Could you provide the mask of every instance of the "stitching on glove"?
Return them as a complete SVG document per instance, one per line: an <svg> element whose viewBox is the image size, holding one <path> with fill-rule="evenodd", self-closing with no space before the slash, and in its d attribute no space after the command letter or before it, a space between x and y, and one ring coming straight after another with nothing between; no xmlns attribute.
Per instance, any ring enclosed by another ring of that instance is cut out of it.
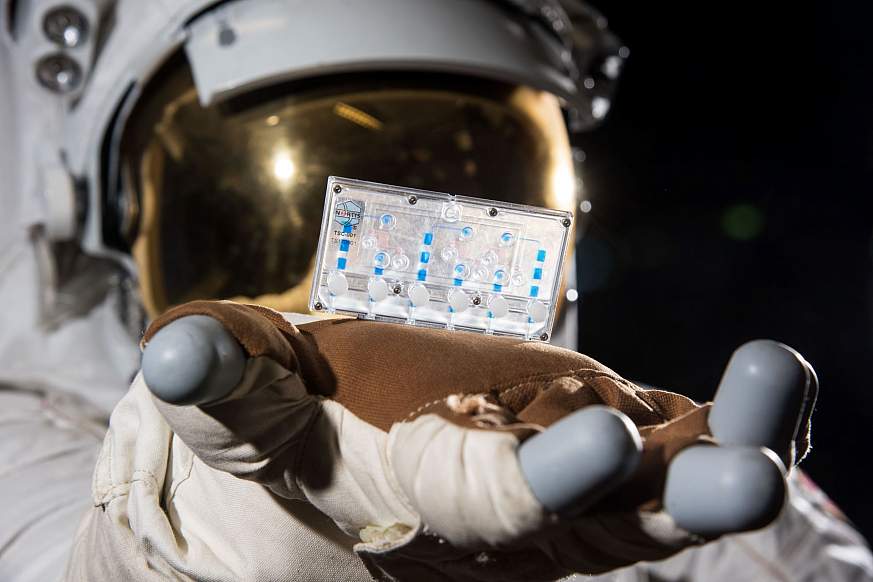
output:
<svg viewBox="0 0 873 582"><path fill-rule="evenodd" d="M96 506L105 506L114 500L125 496L129 496L131 487L135 483L141 483L154 490L157 490L157 480L154 474L146 470L135 470L132 475L132 479L112 485L106 492L104 496Z"/></svg>
<svg viewBox="0 0 873 582"><path fill-rule="evenodd" d="M183 477L171 484L170 490L165 501L165 505L169 506L172 501L175 497L178 490L181 485L190 479L193 471L194 458L195 456L193 452L189 448L187 455L188 457ZM180 443L182 441L175 433L171 439L171 456L172 454L173 440L178 439ZM169 459L169 463L172 463L172 459Z"/></svg>
<svg viewBox="0 0 873 582"><path fill-rule="evenodd" d="M95 494L101 499L110 493L114 484L113 467L113 453L114 445L113 430L111 424L104 441L104 447L101 447L93 477L92 488ZM108 475L109 485L101 484L102 487L97 485L100 480L99 469L105 461L104 456L108 457Z"/></svg>
<svg viewBox="0 0 873 582"><path fill-rule="evenodd" d="M94 499L94 506L104 508L115 499L128 495L130 488L130 482L125 483L107 488L99 499Z"/></svg>
<svg viewBox="0 0 873 582"><path fill-rule="evenodd" d="M427 403L420 406L416 409L409 413L403 421L406 422L414 420L418 416L426 409L441 403L444 401L444 398L439 398Z"/></svg>
<svg viewBox="0 0 873 582"><path fill-rule="evenodd" d="M492 386L489 391L498 395L502 395L510 391L523 386L542 381L549 381L564 377L573 376L578 377L584 380L597 376L604 376L613 379L618 378L603 371L590 368L576 368L558 372L540 373L527 376L514 380L503 382Z"/></svg>

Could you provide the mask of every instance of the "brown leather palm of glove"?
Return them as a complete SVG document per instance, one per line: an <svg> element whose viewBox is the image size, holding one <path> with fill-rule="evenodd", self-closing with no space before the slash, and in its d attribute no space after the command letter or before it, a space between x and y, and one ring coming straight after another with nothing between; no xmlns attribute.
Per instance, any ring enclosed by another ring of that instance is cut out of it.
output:
<svg viewBox="0 0 873 582"><path fill-rule="evenodd" d="M244 378L226 398L205 406L174 406L158 401L158 407L176 434L208 466L260 484L279 497L308 500L357 541L355 550L376 579L427 580L553 580L572 573L600 573L640 561L662 559L702 540L679 529L660 506L667 463L687 445L708 440L707 409L676 393L639 388L585 355L539 343L348 319L324 320L295 327L270 309L224 302L194 302L167 312L147 330L144 344L169 323L187 315L208 315L221 322L249 356ZM518 443L577 410L597 403L613 407L631 418L644 440L642 462L633 476L575 519L562 519L544 509L529 490L517 464Z"/></svg>

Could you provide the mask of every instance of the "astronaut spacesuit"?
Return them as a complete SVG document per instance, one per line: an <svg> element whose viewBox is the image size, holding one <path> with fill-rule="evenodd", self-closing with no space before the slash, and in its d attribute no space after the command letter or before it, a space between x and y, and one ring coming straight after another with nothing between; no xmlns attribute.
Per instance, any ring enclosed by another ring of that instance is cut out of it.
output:
<svg viewBox="0 0 873 582"><path fill-rule="evenodd" d="M0 234L0 298L4 306L0 344L0 493L4 506L0 538L0 580L47 580L62 576L75 538L77 551L111 563L104 544L76 530L81 516L93 511L92 474L108 417L138 369L144 305L154 316L169 305L200 297L252 297L285 311L299 311L316 234L309 229L313 207L319 212L323 176L333 173L469 194L503 192L511 199L573 209L570 149L554 94L566 103L570 125L583 130L603 116L623 52L596 19L582 10L574 35L551 3L461 1L356 4L324 1L317 10L302 2L189 2L11 1L0 3L0 131L9 138L0 156L2 223ZM623 580L668 579L851 580L873 575L869 553L857 532L825 511L825 503L794 477L788 507L775 525L757 533L728 537L661 562L607 575ZM166 575L185 573L195 578L232 579L257 552L260 532L286 524L289 545L307 539L305 550L286 560L313 579L344 579L363 575L342 533L317 512L279 500L228 476L216 481L200 480L229 502L222 514L245 515L245 507L231 507L233 500L253 494L275 510L221 534L210 507L193 505L183 515L129 514L135 545L169 556L162 544L182 530L217 552L212 535L237 538L228 572L210 568L208 554L172 564ZM117 423L127 422L111 471L153 467L175 477L165 482L173 495L195 461L160 456L173 438L138 390L116 412ZM386 114L409 131L403 135L382 130ZM280 203L294 209L285 223L271 222ZM451 162L462 165L464 181L442 170ZM438 128L447 128L455 148L442 148ZM110 486L102 502L130 493ZM97 470L94 486L115 482ZM524 192L545 192L543 199L524 199ZM128 481L149 484L144 471ZM520 24L525 18L541 23L528 29ZM292 251L275 254L278 240ZM185 572L180 562L206 569ZM216 213L204 218L212 196ZM256 200L254 192L274 193Z"/></svg>

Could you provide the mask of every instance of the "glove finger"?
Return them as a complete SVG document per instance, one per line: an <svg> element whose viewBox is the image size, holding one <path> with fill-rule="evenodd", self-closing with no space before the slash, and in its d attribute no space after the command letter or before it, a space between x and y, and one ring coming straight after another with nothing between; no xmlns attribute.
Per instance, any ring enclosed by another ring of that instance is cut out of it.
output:
<svg viewBox="0 0 873 582"><path fill-rule="evenodd" d="M809 449L809 418L813 409L818 387L814 371L799 353L787 346L771 340L754 340L739 347L733 354L726 368L715 397L710 422L713 433L720 443L745 446L766 447L775 452L789 469Z"/></svg>
<svg viewBox="0 0 873 582"><path fill-rule="evenodd" d="M708 428L707 419L711 407L707 404L690 410L684 414L658 425L642 427L640 433L643 439L643 450L638 468L630 477L586 512L588 516L616 513L641 511L648 512L660 512L663 508L663 496L669 464L679 453L691 446L699 444L714 444Z"/></svg>
<svg viewBox="0 0 873 582"><path fill-rule="evenodd" d="M181 407L158 401L157 405L173 429L202 460L212 467L263 484L282 497L305 498L332 518L347 533L356 537L367 527L389 529L392 535L404 534L416 527L419 519L397 500L393 487L387 484L383 465L386 433L358 418L339 403L325 400L311 393L330 384L321 377L330 373L295 327L270 309L225 302L204 302L190 303L171 311L155 322L146 335L145 342L157 340L159 331L187 316L206 315L218 321L240 344L248 357L242 381L223 399L197 407Z"/></svg>
<svg viewBox="0 0 873 582"><path fill-rule="evenodd" d="M387 552L373 552L372 558L385 570L402 572L422 561L439 572L451 572L460 579L539 579L537 575L559 577L571 572L600 573L640 561L666 558L699 540L678 527L664 511L642 511L635 505L624 511L614 502L601 502L578 519L560 519L546 510L531 491L517 458L517 423L488 428L476 427L476 414L468 414L466 426L452 416L458 413L443 405L411 421L396 424L389 433L388 460L398 487L411 507L420 515L426 531L433 534ZM692 414L672 428L675 437L680 429L696 436L702 414ZM651 455L673 453L663 451L662 442L671 440L666 434L653 430L658 448ZM524 571L520 560L536 560L538 572ZM622 498L615 488L613 497ZM365 546L358 551L372 551Z"/></svg>
<svg viewBox="0 0 873 582"><path fill-rule="evenodd" d="M612 408L594 404L565 417L542 432L526 440L519 448L519 457L525 477L538 500L547 508L565 519L581 513L628 478L638 466L642 448L641 438L636 428L627 416Z"/></svg>
<svg viewBox="0 0 873 582"><path fill-rule="evenodd" d="M247 358L241 380L221 399L202 406L178 406L156 399L156 405L176 434L210 467L247 479L262 483L281 496L295 498L302 496L295 481L305 433L319 410L318 402L310 395L297 372L301 367L288 339L300 334L296 328L277 313L268 309L222 301L195 301L170 310L151 324L142 341L143 348L148 352L151 340L162 337L157 334L168 326L190 316L207 316L218 322L241 346Z"/></svg>
<svg viewBox="0 0 873 582"><path fill-rule="evenodd" d="M226 397L241 380L245 365L246 356L239 344L216 319L204 315L194 315L174 320L155 334L143 349L142 362L143 377L152 393L161 400L174 404L206 404Z"/></svg>
<svg viewBox="0 0 873 582"><path fill-rule="evenodd" d="M491 548L515 542L539 530L547 523L549 516L528 486L517 457L518 440L512 433L495 430L480 430L463 427L437 414L426 414L410 422L398 423L390 431L387 445L389 465L398 486L409 503L420 515L427 528L458 548Z"/></svg>
<svg viewBox="0 0 873 582"><path fill-rule="evenodd" d="M551 379L547 376L523 381L515 385L504 386L502 391L483 395L453 396L431 404L414 413L413 417L430 412L441 415L459 425L481 429L497 429L511 432L523 441L578 410L603 404L622 412L636 425L643 440L642 455L637 469L610 494L590 508L588 513L607 511L659 510L668 466L671 459L686 447L703 442L712 442L707 422L709 405L700 406L683 396L665 391L644 390L612 374L589 369Z"/></svg>
<svg viewBox="0 0 873 582"><path fill-rule="evenodd" d="M230 335L239 342L245 353L249 358L268 357L290 372L300 371L304 376L311 377L319 385L328 385L329 381L320 378L319 374L323 366L301 368L301 363L297 356L297 351L303 351L307 363L318 364L317 355L307 353L308 343L300 341L300 331L277 312L261 306L240 304L229 301L193 301L169 310L156 319L147 329L141 342L142 348L146 347L153 337L166 326L182 318L194 315L203 315L208 316L220 322Z"/></svg>
<svg viewBox="0 0 873 582"><path fill-rule="evenodd" d="M248 359L242 380L227 398L205 406L177 406L155 399L155 404L171 428L202 461L214 469L227 472L237 477L261 483L280 496L288 498L303 498L297 483L298 470L308 428L319 413L319 403L306 390L298 375L292 374L268 357Z"/></svg>

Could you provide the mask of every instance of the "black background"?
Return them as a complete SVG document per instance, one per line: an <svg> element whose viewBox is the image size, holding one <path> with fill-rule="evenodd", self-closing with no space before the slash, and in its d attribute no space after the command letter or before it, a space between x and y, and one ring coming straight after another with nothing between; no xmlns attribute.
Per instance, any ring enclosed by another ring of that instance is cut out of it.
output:
<svg viewBox="0 0 873 582"><path fill-rule="evenodd" d="M661 3L623 1L597 5L631 51L609 119L601 128L576 140L588 156L583 167L587 196L592 202L588 231L580 246L580 348L625 376L684 393L699 400L710 399L732 350L747 340L763 337L780 340L801 351L817 370L822 385L813 425L813 452L802 466L869 538L873 537L873 493L868 480L870 457L866 436L873 427L873 49L873 12L867 3ZM724 221L737 213L749 239L730 235Z"/></svg>

